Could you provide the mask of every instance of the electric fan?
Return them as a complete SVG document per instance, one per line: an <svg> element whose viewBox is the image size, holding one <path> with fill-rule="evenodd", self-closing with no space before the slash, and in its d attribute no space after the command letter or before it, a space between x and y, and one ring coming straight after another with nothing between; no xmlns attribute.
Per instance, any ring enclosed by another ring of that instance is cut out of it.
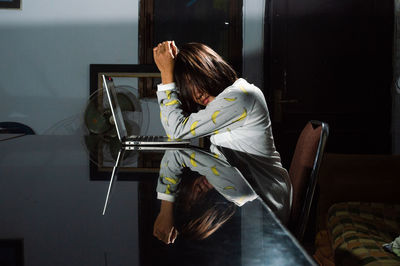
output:
<svg viewBox="0 0 400 266"><path fill-rule="evenodd" d="M91 94L87 103L84 114L84 124L89 134L90 138L85 138L85 143L91 154L97 154L98 149L101 149L103 154L102 162L110 160L110 164L114 162L121 147L111 110L105 90L100 89ZM115 89L128 135L140 135L141 127L143 120L143 115L140 102L133 92L138 90L130 86L116 86ZM111 158L107 158L107 155L111 155Z"/></svg>

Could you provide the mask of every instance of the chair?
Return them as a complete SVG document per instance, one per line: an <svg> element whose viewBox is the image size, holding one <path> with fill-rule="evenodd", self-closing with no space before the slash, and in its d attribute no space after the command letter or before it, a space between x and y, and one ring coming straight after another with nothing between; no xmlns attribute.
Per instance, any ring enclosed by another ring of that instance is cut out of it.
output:
<svg viewBox="0 0 400 266"><path fill-rule="evenodd" d="M315 190L318 178L319 169L324 151L326 142L329 132L329 127L326 123L318 121L309 121L302 131L298 139L295 150L289 170L289 174L293 188L293 196L292 207L288 227L300 242L303 240L304 235L308 220Z"/></svg>
<svg viewBox="0 0 400 266"><path fill-rule="evenodd" d="M0 122L0 134L19 134L34 135L35 133L32 128L31 128L28 126L21 123L15 122Z"/></svg>

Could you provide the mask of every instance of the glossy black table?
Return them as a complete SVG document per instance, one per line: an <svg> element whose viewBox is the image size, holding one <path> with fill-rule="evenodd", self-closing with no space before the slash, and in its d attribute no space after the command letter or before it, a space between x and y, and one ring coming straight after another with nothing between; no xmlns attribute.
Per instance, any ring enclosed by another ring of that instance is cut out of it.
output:
<svg viewBox="0 0 400 266"><path fill-rule="evenodd" d="M156 153L137 152L126 159L132 165L120 168L112 189L105 214L102 214L110 178L116 154L116 149L104 149L97 146L98 139L94 140L78 136L24 136L0 142L0 265L210 265L316 265L284 227L264 202L259 198L243 205L235 213L221 228L205 240L188 240L177 238L174 244L167 245L152 236L154 221L159 209L159 202L156 198L156 187L159 173L157 167L163 155L163 151Z"/></svg>

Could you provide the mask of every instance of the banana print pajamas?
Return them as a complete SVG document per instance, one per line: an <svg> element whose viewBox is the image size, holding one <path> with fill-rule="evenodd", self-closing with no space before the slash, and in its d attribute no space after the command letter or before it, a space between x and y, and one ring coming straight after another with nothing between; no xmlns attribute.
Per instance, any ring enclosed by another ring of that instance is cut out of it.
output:
<svg viewBox="0 0 400 266"><path fill-rule="evenodd" d="M160 108L160 116L162 124L168 137L172 139L188 139L201 137L211 135L210 139L212 144L236 150L269 157L272 156L279 156L275 149L268 109L264 96L260 89L243 79L238 79L234 83L222 92L202 110L198 111L197 113L185 114L181 108L181 103L179 99L179 91L174 83L158 85L157 95Z"/></svg>
<svg viewBox="0 0 400 266"><path fill-rule="evenodd" d="M268 175L262 174L259 181L265 187L264 191L270 190L275 191L267 201L273 202L277 194L284 195L284 199L270 205L276 205L276 212L282 212L279 216L285 221L292 202L292 187L288 173L282 166L280 156L275 147L267 104L263 94L260 89L241 78L236 81L222 92L202 110L195 113L187 114L183 112L179 98L179 91L174 83L158 85L157 95L160 108L160 118L167 135L170 139L187 139L210 136L212 152L219 154L217 146L223 147L255 156L261 161L267 161L272 162L274 171Z"/></svg>

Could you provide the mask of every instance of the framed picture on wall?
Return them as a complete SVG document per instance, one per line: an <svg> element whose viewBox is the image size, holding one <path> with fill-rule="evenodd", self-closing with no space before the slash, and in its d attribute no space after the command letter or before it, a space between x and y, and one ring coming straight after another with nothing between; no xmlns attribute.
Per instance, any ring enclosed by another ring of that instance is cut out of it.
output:
<svg viewBox="0 0 400 266"><path fill-rule="evenodd" d="M106 75L113 78L116 92L121 109L128 135L137 135L144 134L145 129L149 127L150 113L142 104L143 98L151 98L155 97L156 87L152 88L151 92L143 89L143 82L150 82L154 84L160 83L161 77L159 72L155 65L146 65L90 64L90 97L85 112L85 124L91 135L85 139L85 143L89 149L91 156L90 172L91 180L100 180L109 179L111 171L114 165L118 152L121 148L120 143L117 137L115 128L111 121L111 112L102 82L101 76ZM124 155L122 166L119 171L119 179L125 179L130 180L135 179L135 173L141 176L158 174L162 153L155 153L149 154L142 152L126 151Z"/></svg>
<svg viewBox="0 0 400 266"><path fill-rule="evenodd" d="M137 79L137 83L136 85L139 92L139 98L156 98L156 85L161 82L161 75L155 64L90 64L90 92L91 94L97 90L101 87L101 75L106 74L114 78L126 78Z"/></svg>
<svg viewBox="0 0 400 266"><path fill-rule="evenodd" d="M0 9L21 9L21 0L0 0Z"/></svg>

